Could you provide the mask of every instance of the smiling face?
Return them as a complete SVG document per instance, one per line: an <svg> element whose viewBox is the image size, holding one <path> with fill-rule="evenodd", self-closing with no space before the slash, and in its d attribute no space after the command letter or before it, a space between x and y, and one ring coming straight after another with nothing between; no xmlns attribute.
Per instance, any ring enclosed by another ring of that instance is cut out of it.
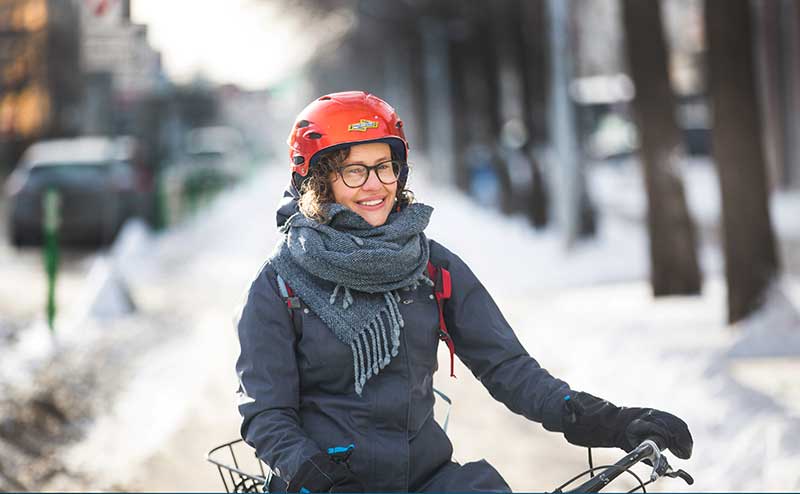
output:
<svg viewBox="0 0 800 494"><path fill-rule="evenodd" d="M344 183L338 172L332 172L329 177L334 198L336 202L350 209L358 214L373 226L380 226L385 223L395 203L398 182L387 185L378 180L375 170L371 170L364 185L356 188L350 188ZM356 164L371 166L392 159L390 146L385 143L369 143L351 146L348 157L341 166Z"/></svg>

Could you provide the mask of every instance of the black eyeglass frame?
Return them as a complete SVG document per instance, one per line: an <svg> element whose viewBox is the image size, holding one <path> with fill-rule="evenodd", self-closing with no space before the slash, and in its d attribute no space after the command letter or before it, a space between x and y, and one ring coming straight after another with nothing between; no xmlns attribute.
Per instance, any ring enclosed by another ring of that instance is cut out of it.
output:
<svg viewBox="0 0 800 494"><path fill-rule="evenodd" d="M346 187L355 189L361 187L368 181L370 173L374 170L375 175L382 184L386 185L390 185L398 181L402 173L403 167L407 166L407 163L401 160L392 159L380 162L374 165L352 164L339 167L336 170ZM344 177L343 171L351 167L360 167L367 170L363 180L359 185L350 185ZM388 163L396 164L396 170L393 165L394 175L394 180L387 182L381 179L381 177L378 173L377 168Z"/></svg>

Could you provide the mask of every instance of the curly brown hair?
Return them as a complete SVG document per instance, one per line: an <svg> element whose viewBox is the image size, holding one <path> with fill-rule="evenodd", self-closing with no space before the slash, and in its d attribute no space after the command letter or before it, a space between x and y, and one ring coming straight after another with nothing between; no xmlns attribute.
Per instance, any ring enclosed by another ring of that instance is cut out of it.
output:
<svg viewBox="0 0 800 494"><path fill-rule="evenodd" d="M349 147L322 154L311 168L300 188L299 209L305 216L325 224L328 220L324 212L324 205L335 201L331 185L330 175L342 166L349 155L350 151ZM398 186L396 196L399 206L404 207L414 202L414 193L403 185L402 187Z"/></svg>

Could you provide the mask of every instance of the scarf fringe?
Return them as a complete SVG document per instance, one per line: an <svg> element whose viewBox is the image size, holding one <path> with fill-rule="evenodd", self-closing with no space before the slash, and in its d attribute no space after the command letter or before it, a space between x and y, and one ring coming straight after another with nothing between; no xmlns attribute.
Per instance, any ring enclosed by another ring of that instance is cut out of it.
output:
<svg viewBox="0 0 800 494"><path fill-rule="evenodd" d="M373 320L369 321L365 330L358 334L350 344L353 355L355 390L360 397L367 380L376 375L391 362L391 357L398 355L400 330L405 325L398 304L400 297L397 291L384 293L387 306L378 313ZM387 333L387 325L391 331L391 338ZM384 323L384 317L388 324ZM391 349L389 344L391 339Z"/></svg>
<svg viewBox="0 0 800 494"><path fill-rule="evenodd" d="M388 364L391 360L389 346L389 341L387 336L386 327L380 315L386 313L388 321L388 311L381 311L377 319L379 324L380 332L380 336L382 337L383 345L383 358L381 362L381 368Z"/></svg>
<svg viewBox="0 0 800 494"><path fill-rule="evenodd" d="M425 284L433 288L435 285L434 281L429 278L424 272L418 279L413 280L411 284L407 286L402 288L403 291L412 291L418 289L421 284Z"/></svg>
<svg viewBox="0 0 800 494"><path fill-rule="evenodd" d="M329 299L329 304L332 305L335 303L337 295L338 295L340 288L344 289L342 308L345 309L353 305L354 301L352 294L349 288L341 284L337 284L334 289Z"/></svg>
<svg viewBox="0 0 800 494"><path fill-rule="evenodd" d="M359 333L350 344L353 355L355 390L360 397L367 380L376 375L398 354L400 342L400 330L405 324L399 305L401 298L397 290L384 293L384 298L386 305L372 320L367 323L366 329ZM338 294L342 291L342 308L346 309L353 305L353 298L349 288L342 284L337 284L334 288L329 299L331 305L335 304ZM422 284L434 287L434 282L424 274L419 277L403 290L415 290ZM387 336L387 326L391 334ZM385 318L388 324L383 323Z"/></svg>

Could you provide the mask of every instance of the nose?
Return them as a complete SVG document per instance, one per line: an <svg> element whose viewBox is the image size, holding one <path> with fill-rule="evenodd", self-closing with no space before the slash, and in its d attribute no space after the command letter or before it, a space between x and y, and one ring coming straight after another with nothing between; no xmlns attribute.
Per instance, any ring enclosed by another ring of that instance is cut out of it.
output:
<svg viewBox="0 0 800 494"><path fill-rule="evenodd" d="M371 169L373 170L369 170L368 175L366 182L362 186L362 190L379 190L383 185L378 178L376 169Z"/></svg>

